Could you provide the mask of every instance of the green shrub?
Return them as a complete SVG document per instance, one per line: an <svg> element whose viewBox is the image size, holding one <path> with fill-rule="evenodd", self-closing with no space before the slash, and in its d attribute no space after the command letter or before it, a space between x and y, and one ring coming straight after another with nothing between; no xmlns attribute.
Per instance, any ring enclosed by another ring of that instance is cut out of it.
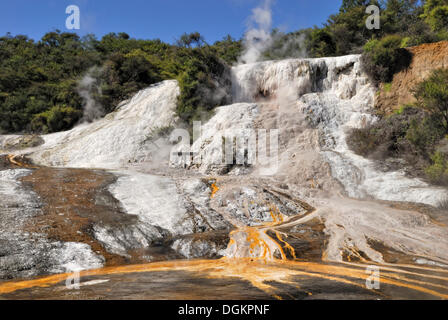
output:
<svg viewBox="0 0 448 320"><path fill-rule="evenodd" d="M411 106L402 106L401 112L392 114L388 117L384 117L375 123L360 129L354 129L347 135L347 144L354 152L365 157L376 159L397 158L401 158L407 161L409 165L417 166L419 171L427 166L430 161L430 157L434 151L436 145L444 136L444 130L438 123L434 116L429 115L419 108Z"/></svg>
<svg viewBox="0 0 448 320"><path fill-rule="evenodd" d="M398 115L399 115L403 113L406 109L407 108L412 107L412 105L401 105L398 109L393 112Z"/></svg>
<svg viewBox="0 0 448 320"><path fill-rule="evenodd" d="M411 43L412 39L409 37L404 37L401 42L400 47L403 48L409 47Z"/></svg>
<svg viewBox="0 0 448 320"><path fill-rule="evenodd" d="M403 151L411 148L406 138L406 134L408 130L411 119L421 119L422 113L418 109L406 106L400 114L394 114L389 117L383 117L378 121L364 128L358 129L353 129L349 134L347 140L348 146L356 153L366 157L382 159L389 157L396 157L403 153Z"/></svg>
<svg viewBox="0 0 448 320"><path fill-rule="evenodd" d="M410 120L409 128L406 133L406 138L416 149L423 158L429 159L430 155L433 151L434 147L444 136L445 129L440 125L440 123L437 116L432 115L426 116L422 119L415 118Z"/></svg>
<svg viewBox="0 0 448 320"><path fill-rule="evenodd" d="M53 132L70 129L82 116L82 112L73 108L64 106L54 106L49 110L41 113L34 116L31 125L33 131L38 132L48 133Z"/></svg>
<svg viewBox="0 0 448 320"><path fill-rule="evenodd" d="M367 128L356 128L352 129L348 136L347 143L351 149L357 154L367 157L371 154L373 150L375 150L378 145L378 138L374 128L369 127Z"/></svg>
<svg viewBox="0 0 448 320"><path fill-rule="evenodd" d="M364 51L362 57L362 62L363 68L370 77L375 83L384 82L391 82L393 78L393 75L403 69L408 67L412 59L412 56L410 52L402 47L402 37L395 35L389 35L379 40L375 39L368 41L364 47Z"/></svg>
<svg viewBox="0 0 448 320"><path fill-rule="evenodd" d="M433 154L431 158L433 164L425 169L426 174L428 179L433 183L438 184L448 184L448 162L445 155L438 151Z"/></svg>
<svg viewBox="0 0 448 320"><path fill-rule="evenodd" d="M392 87L392 83L384 83L384 91L387 93L391 91Z"/></svg>
<svg viewBox="0 0 448 320"><path fill-rule="evenodd" d="M417 85L414 94L420 107L436 117L434 117L445 130L448 134L448 69L439 69L432 72L429 78Z"/></svg>
<svg viewBox="0 0 448 320"><path fill-rule="evenodd" d="M308 49L313 57L326 57L335 55L336 51L336 44L333 38L332 33L325 29L314 29L311 33L307 45Z"/></svg>
<svg viewBox="0 0 448 320"><path fill-rule="evenodd" d="M230 68L220 59L211 52L206 50L200 50L194 49L190 57L182 67L184 71L177 77L181 92L178 101L176 112L179 117L190 124L194 120L200 120L204 117L207 118L210 113L216 106L228 104L231 100L231 91Z"/></svg>

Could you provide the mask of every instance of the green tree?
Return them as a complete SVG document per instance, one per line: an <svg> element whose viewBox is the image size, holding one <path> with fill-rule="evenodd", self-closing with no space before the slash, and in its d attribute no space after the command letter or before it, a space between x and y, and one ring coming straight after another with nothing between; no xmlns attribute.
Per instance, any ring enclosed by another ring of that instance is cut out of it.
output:
<svg viewBox="0 0 448 320"><path fill-rule="evenodd" d="M441 151L436 151L431 158L433 164L429 166L424 170L427 176L430 181L436 184L448 184L448 162L445 155Z"/></svg>
<svg viewBox="0 0 448 320"><path fill-rule="evenodd" d="M196 45L196 47L200 47L206 43L204 39L200 34L199 32L194 32L189 34L185 33L183 34L177 42L178 45L184 47L190 48L194 45Z"/></svg>
<svg viewBox="0 0 448 320"><path fill-rule="evenodd" d="M82 112L74 109L70 107L62 106L53 106L50 110L34 115L31 123L32 129L36 131L40 131L46 133L54 132L68 129L72 127L82 116Z"/></svg>
<svg viewBox="0 0 448 320"><path fill-rule="evenodd" d="M384 8L381 13L381 25L383 34L407 33L409 27L418 22L419 16L421 12L418 0L388 0Z"/></svg>
<svg viewBox="0 0 448 320"><path fill-rule="evenodd" d="M369 0L343 0L342 3L340 10L340 12L346 13L353 9L361 7L365 7L369 5L370 5L371 1Z"/></svg>
<svg viewBox="0 0 448 320"><path fill-rule="evenodd" d="M370 40L364 47L364 51L362 59L363 68L375 82L389 82L393 79L393 75L397 72L407 67L410 63L412 59L411 54L407 50L402 48L403 44L403 38L397 35L389 35L379 40L375 39Z"/></svg>
<svg viewBox="0 0 448 320"><path fill-rule="evenodd" d="M436 32L444 31L446 32L448 28L448 0L426 0L423 6L424 10L422 16L425 20L431 27Z"/></svg>
<svg viewBox="0 0 448 320"><path fill-rule="evenodd" d="M320 29L316 28L311 32L307 47L313 57L321 57L332 56L336 54L336 45L334 41L333 36L330 32L325 29Z"/></svg>

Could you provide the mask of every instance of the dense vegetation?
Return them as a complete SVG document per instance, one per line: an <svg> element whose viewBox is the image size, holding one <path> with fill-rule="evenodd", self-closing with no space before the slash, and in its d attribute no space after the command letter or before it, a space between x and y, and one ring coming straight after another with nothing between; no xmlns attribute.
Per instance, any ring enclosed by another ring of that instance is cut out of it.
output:
<svg viewBox="0 0 448 320"><path fill-rule="evenodd" d="M88 93L96 104L101 105L105 112L111 112L120 101L129 97L137 91L149 85L165 79L178 79L181 87L181 94L178 105L178 114L187 121L200 116L201 110L207 110L225 102L227 98L227 89L230 85L227 73L229 64L236 60L242 43L229 37L210 46L196 33L183 35L175 45L166 44L158 40L134 40L124 33L111 33L98 40L92 35L80 38L74 33L49 32L38 42L21 35L15 36L7 35L0 38L0 132L50 132L68 129L83 118L82 108L85 97L80 94L82 79L88 76L95 80L88 88ZM213 94L218 87L222 94Z"/></svg>
<svg viewBox="0 0 448 320"><path fill-rule="evenodd" d="M106 113L112 111L120 101L127 98L140 89L164 79L178 79L181 89L177 111L181 118L188 121L199 117L216 106L228 102L230 82L228 75L229 66L236 62L242 51L242 41L228 37L209 46L199 33L183 34L175 44L164 43L159 40L137 40L124 33L110 33L98 41L92 34L81 39L75 34L56 31L47 34L38 42L21 35L16 36L6 35L0 39L0 132L50 132L68 129L81 120L91 120L83 114L82 107L87 96L80 94L82 79L87 76L96 80L88 86L88 95ZM264 54L265 59L279 59L287 57L322 57L364 52L364 67L375 81L387 82L399 68L404 68L410 59L403 47L447 39L448 13L448 0L428 0L421 4L416 0L390 0L386 1L344 0L339 13L330 16L324 26L285 34L276 30L272 31L273 44ZM381 29L369 30L364 26L367 18L366 8L370 3L381 7Z"/></svg>
<svg viewBox="0 0 448 320"><path fill-rule="evenodd" d="M276 30L273 31L274 45L265 53L266 57L282 58L297 55L297 52L304 51L311 57L337 56L355 53L363 53L365 45L371 41L378 41L393 34L400 39L397 47L404 47L439 41L448 39L448 0L428 0L424 1L412 0L344 0L338 14L331 15L322 27L316 27L286 34L282 34ZM366 28L366 21L370 14L366 13L366 8L372 4L380 7L380 29L370 30ZM371 42L368 46L371 50L374 46Z"/></svg>

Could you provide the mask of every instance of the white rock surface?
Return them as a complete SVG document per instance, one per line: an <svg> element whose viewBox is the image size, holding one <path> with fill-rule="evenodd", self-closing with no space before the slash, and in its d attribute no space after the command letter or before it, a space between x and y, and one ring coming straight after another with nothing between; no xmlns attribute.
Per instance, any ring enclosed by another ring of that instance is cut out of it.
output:
<svg viewBox="0 0 448 320"><path fill-rule="evenodd" d="M330 164L332 175L342 183L348 196L357 198L372 197L383 200L419 202L434 205L447 196L446 189L434 187L418 179L409 178L401 171L383 173L375 169L374 162L356 155L348 147L345 140L347 129L361 127L376 120L372 113L375 90L361 70L359 55L350 55L341 57L313 59L297 59L272 62L273 61L238 66L233 69L235 99L240 102L252 102L261 93L269 98L269 102L278 106L271 116L277 118L279 124L283 113L291 114L294 110L298 113L303 113L315 128L319 131L320 141L319 153ZM260 127L266 126L267 118L263 116L260 120ZM281 138L292 134L281 130ZM288 158L288 149L282 159ZM296 137L290 136L289 141ZM301 149L307 149L306 145Z"/></svg>
<svg viewBox="0 0 448 320"><path fill-rule="evenodd" d="M238 103L233 105L218 107L215 111L215 115L206 123L201 125L201 136L193 144L190 150L182 146L177 150L182 151L190 151L194 153L192 159L181 157L171 157L171 165L175 167L197 168L201 173L220 172L227 173L225 170L229 164L224 157L226 153L222 143L228 143L233 146L234 150L238 153L235 157L240 157L244 160L244 153L248 151L248 140L255 131L255 120L258 114L258 108L256 104L252 103ZM238 142L233 139L237 137L240 139L242 148L237 148L233 145Z"/></svg>
<svg viewBox="0 0 448 320"><path fill-rule="evenodd" d="M52 166L70 167L103 168L111 169L123 167L130 163L146 160L151 156L154 146L147 138L159 129L173 126L176 120L175 113L177 97L180 91L176 80L162 82L139 92L129 101L121 105L120 109L93 123L80 125L66 132L60 132L42 136L46 143L37 149L30 157L37 163Z"/></svg>
<svg viewBox="0 0 448 320"><path fill-rule="evenodd" d="M162 177L139 173L125 173L120 176L115 184L111 185L109 189L116 199L121 202L127 213L137 215L140 220L148 224L162 228L176 234L184 234L192 232L191 227L183 223L185 218L186 210L182 204L181 196L179 195L173 180L169 178Z"/></svg>
<svg viewBox="0 0 448 320"><path fill-rule="evenodd" d="M426 215L414 211L394 209L371 201L365 202L347 199L333 199L318 209L318 214L325 220L326 231L330 237L327 248L327 259L333 261L342 261L341 250L359 250L365 253L369 259L378 262L383 262L383 256L369 244L367 240L373 240L404 254L426 258L432 261L448 263L448 228L435 222Z"/></svg>

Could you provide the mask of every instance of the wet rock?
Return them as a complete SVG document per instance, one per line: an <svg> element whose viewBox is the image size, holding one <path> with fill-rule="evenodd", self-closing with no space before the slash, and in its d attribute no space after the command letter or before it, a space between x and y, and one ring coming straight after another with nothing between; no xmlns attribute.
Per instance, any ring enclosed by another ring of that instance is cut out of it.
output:
<svg viewBox="0 0 448 320"><path fill-rule="evenodd" d="M14 151L24 149L33 148L41 145L44 143L44 139L37 135L8 135L4 136L0 136L0 150Z"/></svg>
<svg viewBox="0 0 448 320"><path fill-rule="evenodd" d="M229 238L227 232L210 232L210 233L199 235L194 235L184 236L176 239L172 242L171 248L180 254L185 258L189 259L202 258L219 258L225 255L225 250L226 250Z"/></svg>
<svg viewBox="0 0 448 320"><path fill-rule="evenodd" d="M92 252L90 245L79 243L54 241L48 240L45 234L27 232L25 227L29 220L42 215L42 206L37 195L33 192L24 188L20 182L19 178L29 175L32 171L24 169L0 171L0 279L20 278L57 272L65 272L70 268L85 269L102 267L105 258Z"/></svg>
<svg viewBox="0 0 448 320"><path fill-rule="evenodd" d="M117 226L105 226L95 225L93 228L94 237L104 245L105 249L109 252L130 258L131 256L128 252L132 250L149 247L156 241L165 238L171 234L167 231L152 225L143 222L139 222L131 225Z"/></svg>

